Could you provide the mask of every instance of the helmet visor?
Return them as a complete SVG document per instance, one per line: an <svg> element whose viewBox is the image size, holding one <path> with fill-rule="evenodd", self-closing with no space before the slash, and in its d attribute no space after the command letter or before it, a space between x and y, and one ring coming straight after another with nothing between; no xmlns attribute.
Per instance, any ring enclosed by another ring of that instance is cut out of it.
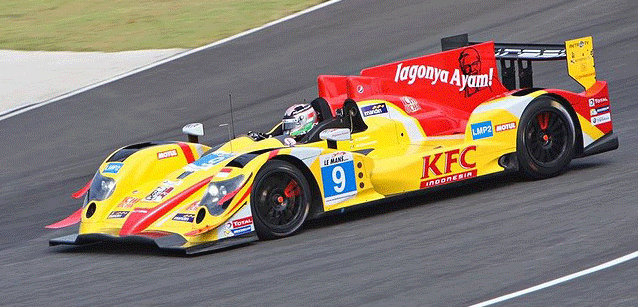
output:
<svg viewBox="0 0 638 307"><path fill-rule="evenodd" d="M283 125L282 127L284 131L291 131L297 127L298 126L298 122L293 118L294 119L283 119L282 123Z"/></svg>

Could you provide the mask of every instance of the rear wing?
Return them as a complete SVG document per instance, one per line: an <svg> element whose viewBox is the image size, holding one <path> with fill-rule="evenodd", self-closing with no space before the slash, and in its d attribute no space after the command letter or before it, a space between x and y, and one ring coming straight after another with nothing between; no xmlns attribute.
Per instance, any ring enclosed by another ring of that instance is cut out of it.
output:
<svg viewBox="0 0 638 307"><path fill-rule="evenodd" d="M495 58L499 61L502 84L509 90L520 88L529 88L533 87L533 78L532 61L548 61L567 60L567 54L570 53L570 59L567 63L570 76L587 89L593 85L596 81L593 57L593 45L591 36L564 42L566 44L530 44L508 43L494 43L495 54ZM470 42L467 34L462 34L441 39L442 51L459 48L471 45L479 44L479 42Z"/></svg>

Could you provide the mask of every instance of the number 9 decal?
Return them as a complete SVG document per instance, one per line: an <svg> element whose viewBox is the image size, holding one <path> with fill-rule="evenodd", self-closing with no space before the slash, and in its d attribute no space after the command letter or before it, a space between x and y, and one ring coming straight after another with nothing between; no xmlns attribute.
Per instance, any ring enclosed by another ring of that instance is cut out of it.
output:
<svg viewBox="0 0 638 307"><path fill-rule="evenodd" d="M324 196L326 206L334 205L351 198L357 195L357 185L354 166L354 161L352 153L342 152L337 152L335 153L321 156L320 162Z"/></svg>
<svg viewBox="0 0 638 307"><path fill-rule="evenodd" d="M335 192L340 193L344 190L346 186L346 182L345 173L343 167L339 166L337 166L333 168L332 173L332 180L335 185L333 188L334 188Z"/></svg>

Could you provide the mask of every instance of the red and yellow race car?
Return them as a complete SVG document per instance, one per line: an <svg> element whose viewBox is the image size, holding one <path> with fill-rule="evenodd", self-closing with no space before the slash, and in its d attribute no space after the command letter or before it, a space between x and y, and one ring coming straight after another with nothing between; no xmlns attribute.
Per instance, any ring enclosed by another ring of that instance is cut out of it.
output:
<svg viewBox="0 0 638 307"><path fill-rule="evenodd" d="M290 235L298 231L306 220L334 210L350 207L404 193L445 185L499 172L519 171L532 178L540 179L560 174L573 159L616 149L619 143L613 132L607 83L596 80L591 37L568 41L563 45L500 44L492 42L470 43L465 34L441 40L445 51L362 70L359 76L318 76L318 97L309 105L305 119L313 118L304 134L294 135L288 131L286 119L267 133L250 133L213 148L198 143L197 137L204 134L201 123L184 126L190 142L149 142L122 147L106 158L89 184L74 196L84 198L83 207L66 219L46 227L60 228L80 222L79 233L50 240L50 245L92 243L98 241L148 241L164 249L196 253L260 239L271 239ZM531 62L566 59L569 74L586 89L581 93L533 87Z"/></svg>

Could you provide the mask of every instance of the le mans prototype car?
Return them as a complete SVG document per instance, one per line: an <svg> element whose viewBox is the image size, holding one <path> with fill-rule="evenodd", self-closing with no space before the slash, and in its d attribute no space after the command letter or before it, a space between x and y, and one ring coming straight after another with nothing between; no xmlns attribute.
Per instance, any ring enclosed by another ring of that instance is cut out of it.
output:
<svg viewBox="0 0 638 307"><path fill-rule="evenodd" d="M105 241L147 241L165 249L196 253L261 239L271 239L290 235L298 231L306 220L328 212L367 203L403 193L436 187L501 172L520 172L534 179L548 178L563 172L572 159L616 149L619 141L613 133L607 82L595 80L592 37L571 40L560 45L473 43L466 34L442 39L443 52L364 69L356 76L322 75L318 77L318 97L311 103L320 121L297 142L290 142L280 123L266 134L240 136L214 148L198 143L198 137L204 134L202 124L189 124L182 129L189 137L189 142L148 142L120 148L106 158L86 187L74 194L76 198L84 197L83 207L67 218L46 227L59 228L80 223L78 233L50 240L50 245L69 244L74 245ZM533 87L532 61L566 60L569 75L586 89L581 93Z"/></svg>

